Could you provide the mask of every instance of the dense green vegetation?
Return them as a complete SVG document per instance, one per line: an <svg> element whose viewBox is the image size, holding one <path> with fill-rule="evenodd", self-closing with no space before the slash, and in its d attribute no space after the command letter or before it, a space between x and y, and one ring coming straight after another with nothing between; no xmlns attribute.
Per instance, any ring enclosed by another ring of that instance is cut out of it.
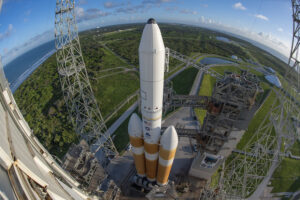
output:
<svg viewBox="0 0 300 200"><path fill-rule="evenodd" d="M80 33L80 38L82 50L91 84L104 119L114 111L116 107L139 88L138 65L138 47L144 24L131 24L129 25L123 25L106 27L91 30ZM35 134L46 148L53 154L62 157L71 144L78 141L77 137L70 122L61 92L60 82L56 68L56 63L55 54L46 61L19 87L15 93L16 100L22 112ZM278 59L255 47L249 43L218 32L196 27L177 25L160 24L161 29L165 44L168 47L189 56L198 56L202 53L216 54L222 56L229 57L234 54L243 59L251 59L272 67L280 72L284 66ZM177 76L173 81L175 91L179 94L188 94L198 70L192 68L188 68ZM135 100L131 100L115 115L106 124L111 125ZM170 58L170 72L168 76L181 68L179 61ZM235 42L228 43L216 40L216 36L224 36ZM121 150L125 145L120 145L119 150ZM118 133L115 139L117 141Z"/></svg>
<svg viewBox="0 0 300 200"><path fill-rule="evenodd" d="M53 154L62 157L70 145L78 140L72 125L68 119L68 114L62 96L61 88L56 66L56 59L54 54L46 61L19 87L15 93L16 100L21 110L29 124L32 127L35 134L47 149ZM90 34L84 33L80 35L82 50L86 64L92 87L94 92L103 116L105 117L113 111L118 104L124 100L138 89L139 78L135 71L125 71L115 75L101 78L109 73L101 71L110 68L122 67L131 68L127 63L121 60L105 49L98 43L94 39ZM123 113L119 113L114 117L117 117ZM116 69L117 72L123 69Z"/></svg>
<svg viewBox="0 0 300 200"><path fill-rule="evenodd" d="M33 73L17 90L14 94L17 102L29 125L33 130L34 133L46 148L53 154L60 156L62 156L71 144L77 141L77 137L73 130L73 127L68 118L67 112L62 95L60 83L56 67L56 59L54 54L36 70Z"/></svg>

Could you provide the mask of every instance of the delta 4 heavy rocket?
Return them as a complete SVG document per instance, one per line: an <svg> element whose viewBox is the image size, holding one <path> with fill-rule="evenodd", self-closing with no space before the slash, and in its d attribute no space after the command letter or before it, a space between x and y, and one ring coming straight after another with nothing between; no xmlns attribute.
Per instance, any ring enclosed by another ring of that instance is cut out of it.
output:
<svg viewBox="0 0 300 200"><path fill-rule="evenodd" d="M144 28L141 39L139 49L140 92L142 120L135 114L132 115L129 122L128 129L131 145L133 146L132 151L134 158L138 177L147 177L148 181L154 183L156 180L158 185L163 185L167 184L169 175L175 154L178 142L177 132L173 126L168 127L161 136L161 124L163 100L164 75L165 61L165 48L160 30L155 20L150 18Z"/></svg>

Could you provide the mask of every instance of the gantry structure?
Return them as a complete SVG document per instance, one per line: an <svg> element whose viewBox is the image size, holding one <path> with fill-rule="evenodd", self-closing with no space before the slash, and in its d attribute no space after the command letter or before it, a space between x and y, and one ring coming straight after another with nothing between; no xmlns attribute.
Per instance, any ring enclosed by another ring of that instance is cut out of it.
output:
<svg viewBox="0 0 300 200"><path fill-rule="evenodd" d="M300 0L292 0L293 18L293 36L290 56L283 81L284 88L280 89L273 87L270 94L274 97L271 103L271 108L252 136L242 150L235 151L230 158L230 160L222 169L222 176L218 186L214 188L206 187L202 195L202 199L259 199L278 165L284 156L289 155L289 150L293 145L299 136L300 108L299 99L300 84L299 65L300 62L298 54L300 42Z"/></svg>
<svg viewBox="0 0 300 200"><path fill-rule="evenodd" d="M83 57L80 44L75 14L75 0L56 0L55 23L55 45L57 50L56 54L57 62L57 66L64 98L70 117L76 133L90 145L94 152L100 152L100 161L103 166L107 165L110 157L111 158L118 154L116 149L105 124L92 89Z"/></svg>
<svg viewBox="0 0 300 200"><path fill-rule="evenodd" d="M270 109L263 120L252 135L245 146L239 150L234 150L228 161L222 168L222 175L217 186L213 188L208 184L203 191L201 199L258 199L267 185L273 173L280 163L283 157L289 154L289 150L299 136L300 118L300 95L299 97L300 86L299 63L298 48L300 44L300 18L299 14L300 8L300 0L292 0L293 12L293 37L292 46L290 54L289 65L286 70L283 82L284 88L279 89L274 86L269 94L274 97L271 103ZM208 101L212 100L208 97L195 97L183 95L173 95L173 100L166 103L168 107L177 106L200 107L204 108ZM223 77L212 70L209 70L207 66L195 62L190 58L170 49L170 56L213 76L219 80ZM184 135L196 138L194 134L210 135L202 131L183 130L177 129ZM204 123L203 125L209 124L215 126L215 123ZM210 119L209 115L206 120ZM213 137L214 140L219 138Z"/></svg>
<svg viewBox="0 0 300 200"><path fill-rule="evenodd" d="M283 156L287 154L289 150L297 139L299 128L300 112L299 99L300 84L298 48L300 43L300 17L299 12L300 0L292 0L293 15L293 37L291 51L289 61L289 68L287 66L283 82L284 89L279 90L273 86L272 92L275 97L270 110L247 144L243 149L240 154L234 156L233 160L229 164L225 166L223 179L220 183L223 193L222 198L241 198L258 199L267 185L273 173L279 164Z"/></svg>

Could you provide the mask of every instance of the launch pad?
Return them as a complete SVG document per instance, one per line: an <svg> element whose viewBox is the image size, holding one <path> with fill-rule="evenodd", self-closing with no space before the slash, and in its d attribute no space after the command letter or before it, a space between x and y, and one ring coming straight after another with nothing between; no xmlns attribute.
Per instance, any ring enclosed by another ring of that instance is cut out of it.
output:
<svg viewBox="0 0 300 200"><path fill-rule="evenodd" d="M163 77L167 64L167 55L173 51L164 47L160 31L155 21L146 24L141 41L139 53L140 57L140 96L141 100L140 105L142 120L134 113L129 120L128 131L135 165L132 164L132 158L124 157L116 158L107 168L109 179L114 181L121 189L124 196L141 198L146 196L149 200L157 197L166 198L169 194L173 199L178 193L184 193L188 196L198 196L211 176L222 164L227 156L229 156L242 136L244 131L238 124L243 123L249 119L244 114L251 110L255 102L257 95L263 91L259 85L259 79L253 74L242 70L240 74L227 72L224 76L216 75L217 81L212 96L201 96L197 95L202 80L203 72L208 72L209 68L204 66L205 71L199 70L192 89L189 95L177 95L172 88L172 82L165 81ZM182 121L190 121L185 124L181 124L179 119L162 121L162 114L181 106L180 112L187 116ZM194 114L193 108L199 108L208 111L202 125ZM177 52L178 58L188 60ZM190 59L188 63L194 63Z"/></svg>

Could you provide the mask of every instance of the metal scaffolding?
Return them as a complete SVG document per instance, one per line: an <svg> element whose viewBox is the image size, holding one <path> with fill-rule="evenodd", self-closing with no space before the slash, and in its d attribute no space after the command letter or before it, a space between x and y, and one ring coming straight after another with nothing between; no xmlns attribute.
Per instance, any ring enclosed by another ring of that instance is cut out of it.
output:
<svg viewBox="0 0 300 200"><path fill-rule="evenodd" d="M273 173L279 164L283 156L287 154L288 150L292 147L298 136L299 124L300 119L299 94L300 83L298 50L300 43L300 0L292 0L293 14L293 39L289 62L290 67L286 67L286 72L283 80L287 88L278 89L273 86L272 91L276 97L273 102L270 110L267 114L262 122L244 148L237 154L232 154L232 160L226 166L224 170L224 176L220 183L222 190L221 198L226 199L242 199L246 198L253 199L258 199L267 185Z"/></svg>
<svg viewBox="0 0 300 200"><path fill-rule="evenodd" d="M217 72L213 70L209 70L207 66L196 62L192 59L187 56L184 55L176 51L169 48L166 48L169 53L169 56L178 60L182 62L187 64L187 66L191 66L204 72L211 75L212 76L217 78L218 79L222 79L223 76Z"/></svg>
<svg viewBox="0 0 300 200"><path fill-rule="evenodd" d="M272 104L270 111L268 112L260 125L252 135L242 150L234 151L231 156L230 161L226 163L222 171L223 175L219 182L218 188L211 188L208 184L203 191L202 198L207 199L243 199L248 198L257 200L268 183L273 173L280 162L282 157L287 154L288 150L294 143L296 139L300 121L299 87L300 83L298 54L298 49L300 42L299 29L300 31L299 9L300 1L293 1L294 35L290 61L292 67L287 69L285 76L285 82L292 86L287 90L273 87L271 92L274 92L276 97ZM219 95L216 90L211 98L176 95L169 92L166 96L166 107L170 108L180 106L197 107L204 108L208 101L212 101L215 99L219 99L222 104L226 99L234 102L236 97L245 95L246 90L241 90L233 94L230 93ZM229 116L222 118L222 114L218 116L218 120L208 113L202 129L196 133L203 136L212 135L205 129L206 125L211 131L221 124L228 124L228 130L232 129L233 125L228 122ZM188 64L204 72L216 77L220 80L222 76L209 69L205 65L197 64L189 58L177 52L170 50L170 56ZM256 96L256 92L252 90L250 101L246 104L250 107L253 102L251 99ZM180 135L195 135L195 132L186 134L184 129L178 129ZM219 81L219 86L214 89L222 88L222 81ZM201 144L207 144L211 141L206 141ZM214 137L210 140L220 140ZM210 151L216 154L217 151ZM234 120L239 116L236 115ZM253 84L257 84L255 80ZM218 136L218 133L213 135ZM225 140L218 143L223 143Z"/></svg>
<svg viewBox="0 0 300 200"><path fill-rule="evenodd" d="M118 154L102 117L89 80L79 41L78 32L75 16L75 0L56 0L55 23L56 54L58 70L63 94L74 129L77 134L88 142L94 150L102 152L101 162L104 166L108 163L109 159Z"/></svg>

